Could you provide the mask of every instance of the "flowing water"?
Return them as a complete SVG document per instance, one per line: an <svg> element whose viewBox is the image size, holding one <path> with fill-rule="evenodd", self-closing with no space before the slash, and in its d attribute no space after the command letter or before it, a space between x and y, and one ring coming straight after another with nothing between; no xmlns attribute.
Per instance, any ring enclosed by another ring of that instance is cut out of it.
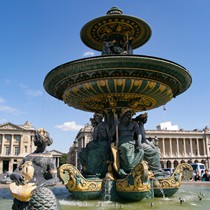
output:
<svg viewBox="0 0 210 210"><path fill-rule="evenodd" d="M69 200L71 199L69 194L65 187L57 187L53 189L53 191L58 199L61 205L61 210L68 210L72 209L77 210L113 210L122 209L137 210L141 209L148 210L150 209L161 210L206 210L210 208L210 183L195 183L183 183L178 192L173 196L169 198L165 197L166 198L156 198L146 199L139 202L129 203L119 203L108 201L79 201ZM0 210L10 210L12 205L12 198L8 190L9 189L0 189Z"/></svg>

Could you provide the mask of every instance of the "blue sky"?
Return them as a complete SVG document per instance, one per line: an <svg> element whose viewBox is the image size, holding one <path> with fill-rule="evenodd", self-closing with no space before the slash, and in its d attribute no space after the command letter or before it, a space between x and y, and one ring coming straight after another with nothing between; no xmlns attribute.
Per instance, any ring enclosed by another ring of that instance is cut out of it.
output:
<svg viewBox="0 0 210 210"><path fill-rule="evenodd" d="M210 127L210 39L210 0L199 1L195 0L140 0L79 0L75 1L65 0L38 0L34 1L22 0L17 1L5 0L0 0L0 119L0 123L9 122L22 125L29 120L36 129L43 127L49 132L54 140L53 145L48 149L54 149L67 153L79 129L87 123L93 114L75 109L70 107L46 93L43 87L43 82L47 73L57 66L76 59L101 54L84 45L80 39L80 30L87 22L97 17L105 15L111 7L116 6L122 9L124 13L141 18L149 24L152 30L152 35L149 41L143 46L135 50L134 54L154 56L173 61L185 67L190 72L193 81L191 87L181 95L166 104L166 111L163 111L163 107L148 111L149 118L145 129L155 129L158 124L164 121L171 121L173 125L177 125L185 130L202 129L206 126Z"/></svg>

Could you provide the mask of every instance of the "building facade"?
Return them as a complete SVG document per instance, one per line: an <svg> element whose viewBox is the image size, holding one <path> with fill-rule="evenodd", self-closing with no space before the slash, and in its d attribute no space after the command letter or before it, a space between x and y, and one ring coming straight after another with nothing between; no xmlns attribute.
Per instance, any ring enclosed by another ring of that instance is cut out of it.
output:
<svg viewBox="0 0 210 210"><path fill-rule="evenodd" d="M70 148L67 157L67 163L77 166L78 169L82 168L80 166L80 165L77 160L78 153L80 152L82 148L86 147L87 144L91 141L92 141L92 136L93 128L90 124L86 124L84 128L81 128L77 135L73 144Z"/></svg>
<svg viewBox="0 0 210 210"><path fill-rule="evenodd" d="M4 124L0 124L0 174L6 172L6 171L13 172L21 162L24 157L31 153L35 151L36 147L34 144L35 129L36 128L32 127L31 123L27 121L24 125L16 125L9 122ZM50 151L54 159L54 162L57 168L60 166L60 159L63 153L60 152L56 150L51 150L53 151Z"/></svg>
<svg viewBox="0 0 210 210"><path fill-rule="evenodd" d="M0 124L0 173L7 171L13 172L22 160L26 155L32 153L35 149L33 142L35 131L30 122L27 121L24 125L16 125L9 122L4 124Z"/></svg>
<svg viewBox="0 0 210 210"><path fill-rule="evenodd" d="M54 163L57 168L60 167L60 160L63 154L62 152L55 150L51 150L50 152L53 157L54 161Z"/></svg>
<svg viewBox="0 0 210 210"><path fill-rule="evenodd" d="M175 168L178 164L183 163L197 163L195 162L204 163L210 170L210 129L206 127L202 130L186 131L182 129L178 130L146 130L146 137L157 138L159 142L157 142L160 152L160 156L161 164L163 168ZM92 134L93 128L89 124L88 127L82 128L78 133L76 139L78 142L76 148L72 145L69 151L68 156L69 163L75 165L75 160L77 160L77 155L81 150L81 149L85 147L88 142L92 140ZM78 168L80 168L79 164L77 163Z"/></svg>
<svg viewBox="0 0 210 210"><path fill-rule="evenodd" d="M174 168L180 163L204 163L208 169L210 167L210 129L206 128L202 130L185 131L184 129L171 131L172 130L146 130L146 137L157 137L158 141L158 146L160 150L160 155L161 163L163 168Z"/></svg>

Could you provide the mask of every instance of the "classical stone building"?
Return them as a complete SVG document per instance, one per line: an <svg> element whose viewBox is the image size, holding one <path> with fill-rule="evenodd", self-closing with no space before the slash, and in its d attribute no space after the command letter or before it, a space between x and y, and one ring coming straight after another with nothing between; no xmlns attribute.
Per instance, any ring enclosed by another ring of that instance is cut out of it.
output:
<svg viewBox="0 0 210 210"><path fill-rule="evenodd" d="M27 121L24 125L18 125L10 123L11 122L5 123L0 125L0 174L6 171L10 171L11 172L15 170L25 156L33 152L36 148L33 141L35 133L35 129L36 128L32 127L31 123ZM50 151L54 159L55 164L58 168L60 164L60 159L63 153L60 152L56 150L51 150L53 151Z"/></svg>
<svg viewBox="0 0 210 210"><path fill-rule="evenodd" d="M160 155L161 163L163 168L174 168L180 163L186 162L187 163L192 163L197 162L205 164L207 168L210 168L210 129L206 127L202 130L198 130L196 129L192 131L186 131L182 129L178 130L146 130L146 137L153 137L151 138L157 137L158 141L158 146L160 150ZM92 140L92 136L91 136L93 129L89 124L87 127L81 129L78 133L76 139L79 142L77 143L70 148L68 155L68 162L75 165L75 161L78 153L83 147L85 147L88 142ZM77 164L79 168L79 164L77 163Z"/></svg>
<svg viewBox="0 0 210 210"><path fill-rule="evenodd" d="M50 152L54 159L54 162L57 168L60 166L60 159L63 154L62 152L55 150L51 150Z"/></svg>
<svg viewBox="0 0 210 210"><path fill-rule="evenodd" d="M86 124L84 128L81 128L76 137L75 140L69 150L67 158L67 163L69 163L73 165L77 165L78 168L80 168L80 166L77 161L77 156L78 152L80 152L82 148L86 147L87 143L88 143L92 140L92 136L93 128L90 124Z"/></svg>
<svg viewBox="0 0 210 210"><path fill-rule="evenodd" d="M180 163L186 162L187 163L195 163L197 162L205 164L207 168L210 168L210 129L206 128L202 130L185 131L184 129L174 131L168 130L147 130L146 133L147 137L158 137L158 146L160 150L161 163L164 168L174 168Z"/></svg>
<svg viewBox="0 0 210 210"><path fill-rule="evenodd" d="M30 122L27 121L24 125L16 125L9 122L4 124L0 124L0 173L2 173L6 171L14 171L24 157L35 150L35 146L34 146L33 142L35 131Z"/></svg>

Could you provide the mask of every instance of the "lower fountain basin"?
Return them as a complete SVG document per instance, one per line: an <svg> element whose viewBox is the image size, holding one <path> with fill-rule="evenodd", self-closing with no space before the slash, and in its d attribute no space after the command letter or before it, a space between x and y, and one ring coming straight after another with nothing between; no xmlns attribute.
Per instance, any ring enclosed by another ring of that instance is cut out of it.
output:
<svg viewBox="0 0 210 210"><path fill-rule="evenodd" d="M145 199L139 202L129 203L124 203L126 202L121 203L106 201L80 201L72 200L69 196L69 194L66 188L62 186L57 186L52 189L54 193L59 200L62 210L68 210L71 208L75 209L75 210L83 208L87 210L96 210L100 208L100 207L106 210L111 210L124 208L125 209L135 210L140 208L145 209L151 209L152 206L155 209L168 210L170 205L170 210L186 210L184 209L199 210L208 209L210 200L210 192L209 190L210 186L210 182L200 182L188 181L184 182L175 195L169 198L162 198L164 197L149 199ZM10 210L12 205L12 196L11 196L8 188L0 188L0 209ZM198 197L202 192L205 195L201 201ZM181 205L179 198L183 198L184 201Z"/></svg>

